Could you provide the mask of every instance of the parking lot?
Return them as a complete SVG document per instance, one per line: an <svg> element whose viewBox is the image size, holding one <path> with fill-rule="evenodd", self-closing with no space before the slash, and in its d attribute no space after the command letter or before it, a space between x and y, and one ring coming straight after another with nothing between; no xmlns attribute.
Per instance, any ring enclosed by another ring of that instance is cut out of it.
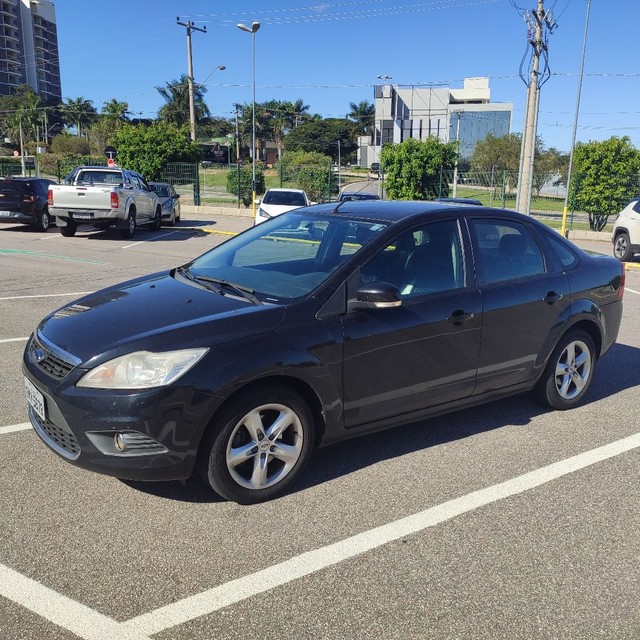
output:
<svg viewBox="0 0 640 640"><path fill-rule="evenodd" d="M536 638L640 638L640 529L638 475L640 459L640 269L627 270L624 317L618 342L599 364L586 403L569 412L550 412L523 395L318 450L295 491L275 501L248 507L222 501L196 483L135 483L90 473L62 461L41 442L27 423L20 358L28 337L43 316L80 295L129 278L183 264L251 223L251 219L201 215L184 215L180 226L153 233L141 229L132 240L122 240L117 231L79 231L75 238L63 238L55 227L44 233L7 225L0 229L1 288L0 293L0 452L0 639L197 639ZM582 242L582 246L611 254L609 242Z"/></svg>

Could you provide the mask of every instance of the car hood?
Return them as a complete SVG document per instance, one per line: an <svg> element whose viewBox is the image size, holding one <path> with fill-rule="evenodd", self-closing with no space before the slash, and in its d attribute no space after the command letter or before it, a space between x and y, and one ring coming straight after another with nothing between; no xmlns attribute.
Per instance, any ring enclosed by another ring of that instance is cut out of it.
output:
<svg viewBox="0 0 640 640"><path fill-rule="evenodd" d="M184 348L209 346L275 330L284 318L284 307L273 305L255 305L246 300L228 295L221 295L174 276L174 272L163 272L131 281L91 294L61 308L44 319L38 328L40 335L61 349L90 364L136 350L165 351Z"/></svg>
<svg viewBox="0 0 640 640"><path fill-rule="evenodd" d="M297 209L301 207L301 205L292 206L290 205L280 205L264 204L260 204L259 208L265 211L268 215L272 217L277 216L292 210Z"/></svg>

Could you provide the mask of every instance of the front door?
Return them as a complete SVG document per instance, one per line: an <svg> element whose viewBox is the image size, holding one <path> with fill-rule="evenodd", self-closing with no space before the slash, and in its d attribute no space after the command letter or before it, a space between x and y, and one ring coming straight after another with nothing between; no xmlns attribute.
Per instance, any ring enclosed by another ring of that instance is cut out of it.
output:
<svg viewBox="0 0 640 640"><path fill-rule="evenodd" d="M480 292L474 287L470 269L466 272L462 241L458 221L454 219L430 223L403 234L371 258L360 270L360 285L376 281L391 282L401 291L402 307L350 312L343 317L344 348L343 387L345 422L347 428L398 415L402 415L469 396L473 394L479 355L482 317Z"/></svg>

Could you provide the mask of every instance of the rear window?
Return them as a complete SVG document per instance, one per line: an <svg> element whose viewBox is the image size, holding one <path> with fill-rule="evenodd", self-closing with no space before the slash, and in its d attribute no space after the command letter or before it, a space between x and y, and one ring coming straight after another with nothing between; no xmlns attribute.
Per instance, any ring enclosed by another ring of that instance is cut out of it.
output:
<svg viewBox="0 0 640 640"><path fill-rule="evenodd" d="M25 182L10 180L0 180L0 193L11 195L9 194L17 195L15 194L21 195L31 190L29 183Z"/></svg>
<svg viewBox="0 0 640 640"><path fill-rule="evenodd" d="M122 176L120 172L97 171L93 170L91 171L83 171L79 172L76 181L86 183L113 184L120 184L122 181Z"/></svg>

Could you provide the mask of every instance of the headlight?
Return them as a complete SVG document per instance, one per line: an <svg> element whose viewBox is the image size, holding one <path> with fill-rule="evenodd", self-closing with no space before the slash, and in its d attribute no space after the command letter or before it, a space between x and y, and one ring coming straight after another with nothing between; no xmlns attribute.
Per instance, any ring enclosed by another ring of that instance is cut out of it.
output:
<svg viewBox="0 0 640 640"><path fill-rule="evenodd" d="M98 366L87 373L76 385L80 387L110 389L138 389L159 387L169 385L180 377L191 368L208 352L208 348L201 348L159 353L140 351L116 358Z"/></svg>
<svg viewBox="0 0 640 640"><path fill-rule="evenodd" d="M272 217L262 208L259 208L258 213L258 215L261 217L268 218Z"/></svg>

